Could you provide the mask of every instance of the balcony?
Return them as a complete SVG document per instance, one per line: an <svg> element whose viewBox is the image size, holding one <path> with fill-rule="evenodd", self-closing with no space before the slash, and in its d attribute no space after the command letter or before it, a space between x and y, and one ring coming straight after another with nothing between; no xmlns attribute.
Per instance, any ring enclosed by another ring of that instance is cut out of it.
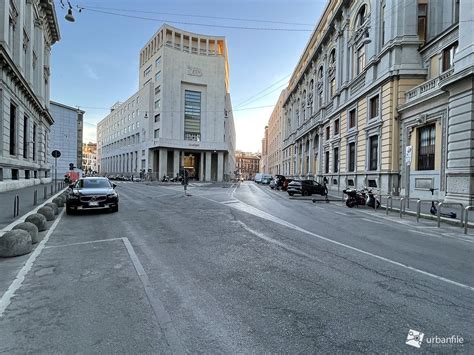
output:
<svg viewBox="0 0 474 355"><path fill-rule="evenodd" d="M422 98L427 96L439 90L444 80L452 76L454 72L454 68L451 68L439 76L435 78L425 82L406 92L405 95L406 104Z"/></svg>

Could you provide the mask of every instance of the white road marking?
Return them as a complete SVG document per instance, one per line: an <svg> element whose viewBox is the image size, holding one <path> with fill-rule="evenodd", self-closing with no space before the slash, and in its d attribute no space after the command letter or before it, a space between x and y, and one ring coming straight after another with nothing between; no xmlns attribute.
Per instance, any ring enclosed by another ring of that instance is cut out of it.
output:
<svg viewBox="0 0 474 355"><path fill-rule="evenodd" d="M111 238L109 239L95 240L83 242L73 243L60 245L46 246L45 249L48 249L66 247L80 245L96 243L113 241L122 240L122 238Z"/></svg>
<svg viewBox="0 0 474 355"><path fill-rule="evenodd" d="M344 216L348 216L348 214L342 212L334 211L333 210L334 213L340 215Z"/></svg>
<svg viewBox="0 0 474 355"><path fill-rule="evenodd" d="M365 218L361 218L362 220L372 223L380 224L384 224L383 222L377 221L371 219Z"/></svg>
<svg viewBox="0 0 474 355"><path fill-rule="evenodd" d="M450 279L404 264L382 256L336 241L331 239L309 231L290 223L247 204L241 202L238 204L232 204L227 206L238 209L242 211L274 222L279 224L328 242L357 252L394 265L423 275L429 277L466 289L470 291L474 291L474 287L460 283ZM215 202L217 202L209 199L208 200Z"/></svg>
<svg viewBox="0 0 474 355"><path fill-rule="evenodd" d="M145 271L128 238L122 238L124 244L136 271L143 285L146 294L158 322L164 333L169 346L172 354L184 354L186 352L182 344L169 314L166 310L163 304L157 295Z"/></svg>
<svg viewBox="0 0 474 355"><path fill-rule="evenodd" d="M312 255L306 253L279 241L269 237L264 234L254 230L249 227L244 223L241 221L237 221L237 223L241 225L244 229L255 236L268 242L276 245L286 250L296 254L302 256L315 260L322 263L322 261L318 258Z"/></svg>
<svg viewBox="0 0 474 355"><path fill-rule="evenodd" d="M0 300L0 319L11 302L11 300L14 296L16 291L20 288L26 276L31 269L35 261L45 247L45 245L56 228L59 222L64 214L64 208L54 222L46 234L43 240L39 244L27 260L24 266L21 268L16 277L9 287Z"/></svg>

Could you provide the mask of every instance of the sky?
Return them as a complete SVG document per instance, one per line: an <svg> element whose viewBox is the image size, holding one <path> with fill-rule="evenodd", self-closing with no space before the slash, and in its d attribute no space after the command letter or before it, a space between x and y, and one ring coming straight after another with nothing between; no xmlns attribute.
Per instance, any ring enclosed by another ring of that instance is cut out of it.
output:
<svg viewBox="0 0 474 355"><path fill-rule="evenodd" d="M237 139L236 148L244 151L261 152L261 142L265 127L280 93L295 67L326 4L327 0L175 0L171 1L153 0L71 0L75 22L71 23L64 19L68 8L61 9L59 0L55 1L61 36L61 40L52 47L51 68L51 100L86 110L84 120L84 142L96 141L96 124L106 116L115 102L124 101L138 90L138 69L139 51L164 22L187 31L211 35L225 36L228 48L230 71L230 94L232 100ZM150 20L110 15L96 10L152 19ZM218 26L273 28L266 30L223 28ZM85 8L79 13L76 8L76 4ZM265 22L254 22L249 20L269 21ZM287 29L298 29L303 31L291 31ZM111 10L123 9L128 11Z"/></svg>

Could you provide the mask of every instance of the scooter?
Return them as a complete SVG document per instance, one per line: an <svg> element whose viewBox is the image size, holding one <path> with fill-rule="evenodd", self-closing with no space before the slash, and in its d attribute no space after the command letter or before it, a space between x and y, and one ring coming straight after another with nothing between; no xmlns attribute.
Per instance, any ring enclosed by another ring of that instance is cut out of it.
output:
<svg viewBox="0 0 474 355"><path fill-rule="evenodd" d="M380 207L380 203L375 197L371 190L365 189L358 191L355 189L343 189L343 193L347 195L346 204L347 207L352 208L355 206L361 206L366 205L370 207L374 208L376 203L378 209Z"/></svg>
<svg viewBox="0 0 474 355"><path fill-rule="evenodd" d="M457 216L455 212L451 212L445 213L441 212L440 215L441 216L455 219ZM432 200L431 208L430 209L430 213L433 215L437 215L438 211L434 200ZM437 189L431 188L430 189L433 197L434 195L434 191Z"/></svg>

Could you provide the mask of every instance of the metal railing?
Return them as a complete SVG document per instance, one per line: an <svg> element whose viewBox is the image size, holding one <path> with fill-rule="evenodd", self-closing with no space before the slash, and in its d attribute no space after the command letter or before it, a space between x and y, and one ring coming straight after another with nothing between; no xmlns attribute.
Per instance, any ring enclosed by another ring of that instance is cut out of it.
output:
<svg viewBox="0 0 474 355"><path fill-rule="evenodd" d="M465 220L464 221L464 234L467 234L468 226L469 218L468 220L469 212L469 211L474 210L474 206L468 206L463 210L465 211L464 216Z"/></svg>
<svg viewBox="0 0 474 355"><path fill-rule="evenodd" d="M461 212L460 223L461 227L463 227L464 215L464 205L461 203L455 203L440 202L437 206L437 224L438 228L440 228L441 220L441 210L442 206L459 206L461 207L460 212Z"/></svg>
<svg viewBox="0 0 474 355"><path fill-rule="evenodd" d="M426 200L418 199L417 202L416 219L417 223L419 222L419 218L421 213L421 203L426 202L432 203L433 202L439 203L439 201L437 200Z"/></svg>

